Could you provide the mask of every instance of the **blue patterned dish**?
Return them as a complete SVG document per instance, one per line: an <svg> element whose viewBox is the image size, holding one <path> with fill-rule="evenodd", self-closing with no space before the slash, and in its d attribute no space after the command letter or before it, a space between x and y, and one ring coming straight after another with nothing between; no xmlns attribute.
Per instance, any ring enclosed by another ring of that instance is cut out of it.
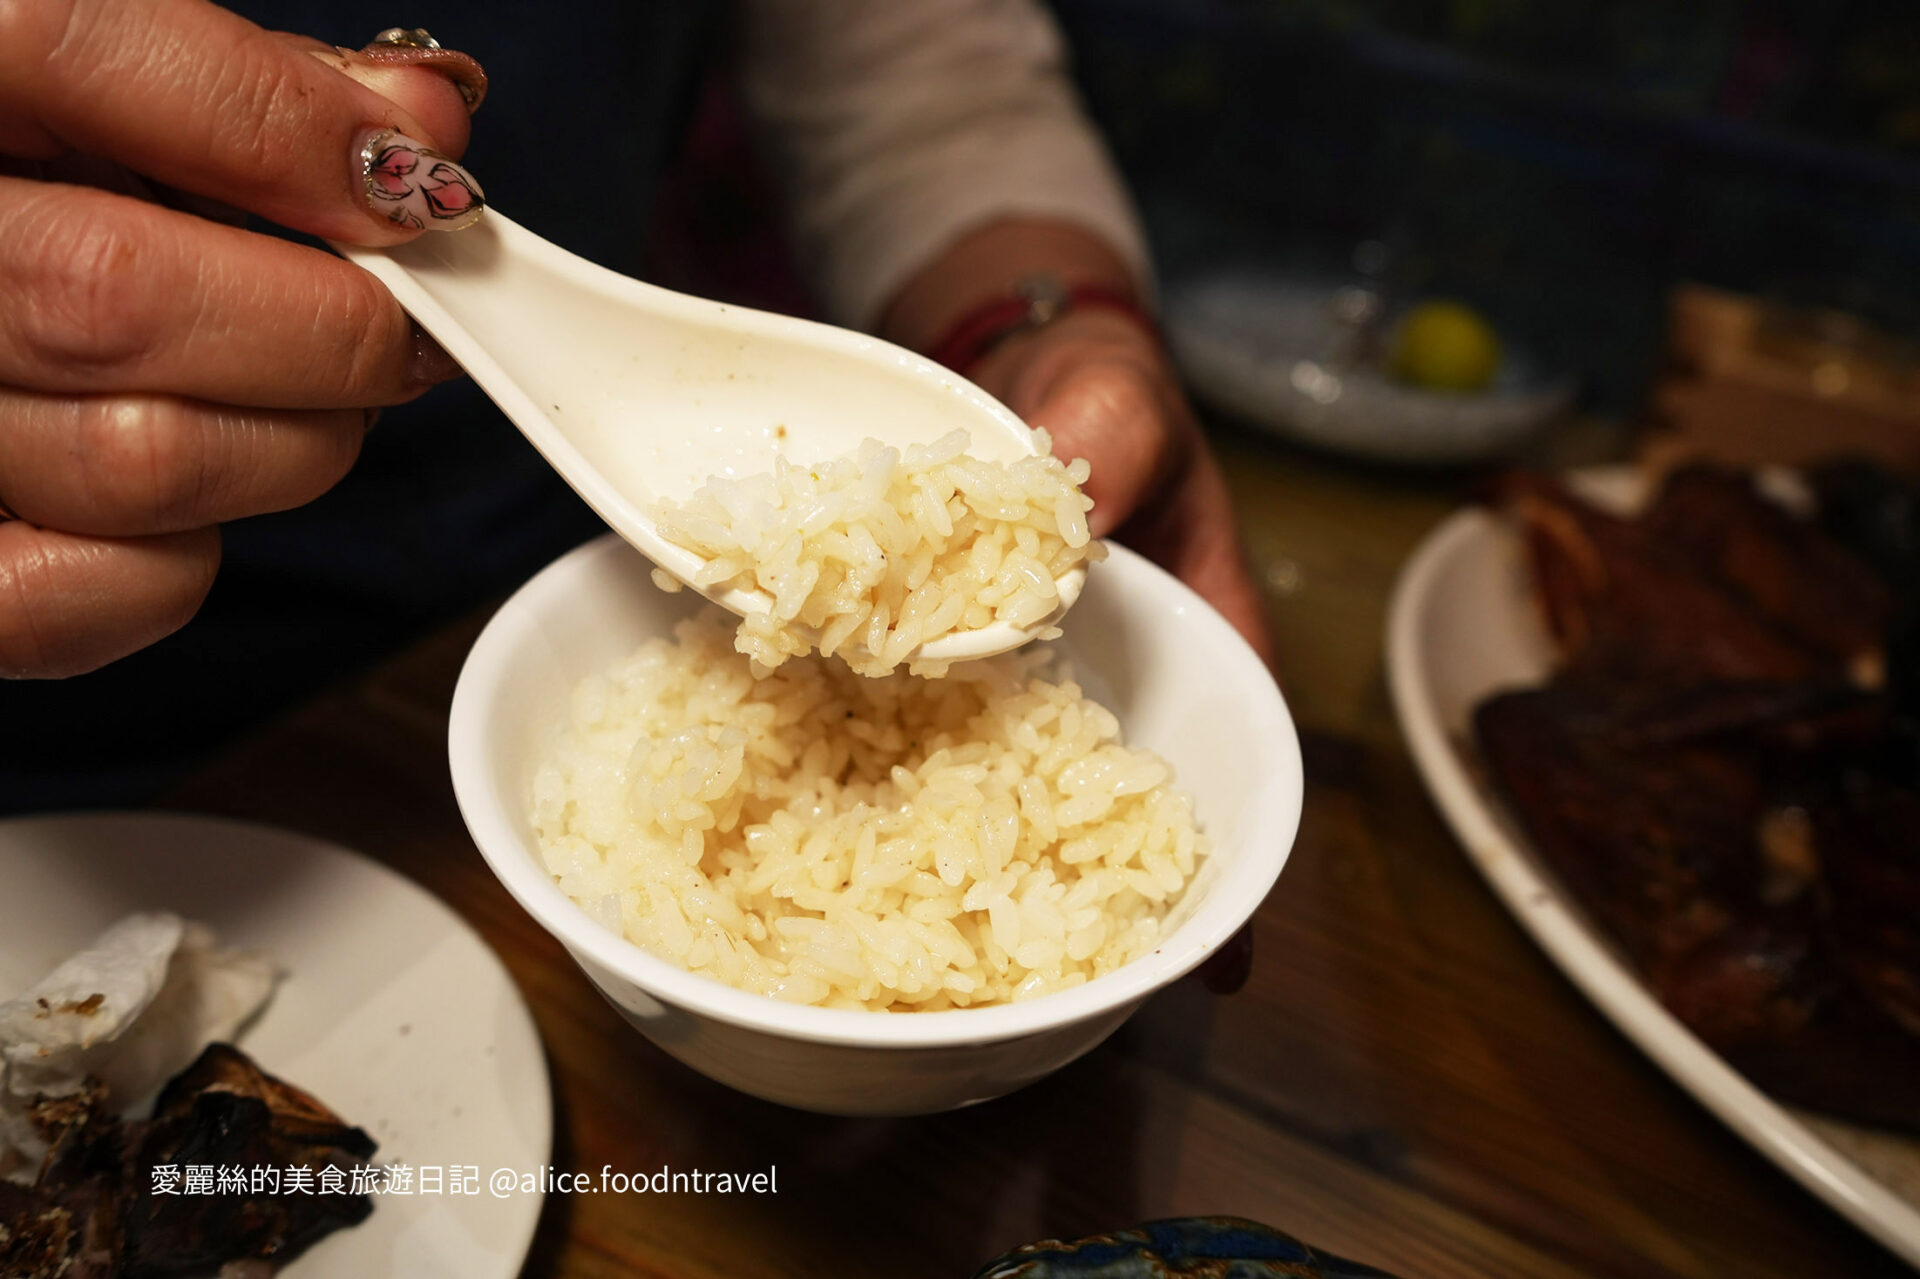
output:
<svg viewBox="0 0 1920 1279"><path fill-rule="evenodd" d="M1135 1228L1070 1241L1046 1240L1024 1245L984 1265L972 1279L1290 1279L1392 1279L1386 1272L1325 1253L1273 1228L1246 1219L1230 1217L1191 1217L1150 1222Z"/></svg>

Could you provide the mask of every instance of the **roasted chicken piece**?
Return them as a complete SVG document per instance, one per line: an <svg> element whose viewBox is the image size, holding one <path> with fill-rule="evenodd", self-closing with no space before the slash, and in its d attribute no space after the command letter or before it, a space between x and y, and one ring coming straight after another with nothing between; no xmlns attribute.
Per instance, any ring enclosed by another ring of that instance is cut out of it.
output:
<svg viewBox="0 0 1920 1279"><path fill-rule="evenodd" d="M1900 585L1920 581L1920 489L1873 463L1862 459L1840 459L1811 468L1806 477L1818 499L1817 522L1824 531L1898 590Z"/></svg>
<svg viewBox="0 0 1920 1279"><path fill-rule="evenodd" d="M1528 543L1544 616L1571 669L1605 671L1617 677L1668 684L1702 680L1799 680L1828 674L1837 664L1766 620L1725 586L1702 575L1680 554L1653 541L1640 526L1596 510L1547 477L1518 472L1498 482L1495 498L1517 521Z"/></svg>
<svg viewBox="0 0 1920 1279"><path fill-rule="evenodd" d="M1489 774L1539 851L1621 948L1662 1003L1757 1083L1784 1098L1864 1121L1920 1130L1920 742L1914 633L1920 557L1920 498L1896 482L1842 467L1814 473L1819 520L1832 539L1761 496L1749 477L1701 467L1677 471L1640 522L1597 512L1542 476L1510 476L1497 492L1527 537L1540 604L1566 661L1548 688L1498 696L1478 708L1474 731ZM1870 509L1848 508L1865 493Z"/></svg>
<svg viewBox="0 0 1920 1279"><path fill-rule="evenodd" d="M1475 730L1484 757L1536 848L1622 947L1660 1002L1760 1085L1789 1100L1865 1121L1920 1129L1920 996L1919 869L1888 816L1912 810L1920 797L1856 767L1886 709L1881 700L1850 689L1732 685L1665 695L1570 682L1490 699L1476 713Z"/></svg>
<svg viewBox="0 0 1920 1279"><path fill-rule="evenodd" d="M155 1166L269 1169L349 1170L366 1165L376 1147L363 1131L347 1124L310 1096L266 1073L235 1048L216 1043L164 1089L149 1120L123 1121L106 1110L101 1089L39 1103L31 1116L51 1146L32 1188L0 1181L0 1277L23 1279L265 1279L319 1238L365 1219L373 1207L368 1194L274 1193L154 1194Z"/></svg>
<svg viewBox="0 0 1920 1279"><path fill-rule="evenodd" d="M1729 586L1778 628L1838 664L1863 688L1884 684L1887 635L1892 612L1892 594L1876 573L1826 535L1760 494L1753 476L1711 466L1689 466L1670 475L1641 526L1654 545L1680 551L1706 576Z"/></svg>
<svg viewBox="0 0 1920 1279"><path fill-rule="evenodd" d="M348 1125L311 1096L260 1070L251 1060L229 1045L215 1044L163 1090L138 1144L134 1165L136 1188L148 1186L155 1165L288 1169L297 1165L318 1172L330 1166L348 1171L369 1161L376 1146L363 1130ZM371 1198L363 1194L133 1196L123 1215L128 1279L187 1279L239 1257L280 1261L296 1255L325 1234L363 1221L372 1211Z"/></svg>

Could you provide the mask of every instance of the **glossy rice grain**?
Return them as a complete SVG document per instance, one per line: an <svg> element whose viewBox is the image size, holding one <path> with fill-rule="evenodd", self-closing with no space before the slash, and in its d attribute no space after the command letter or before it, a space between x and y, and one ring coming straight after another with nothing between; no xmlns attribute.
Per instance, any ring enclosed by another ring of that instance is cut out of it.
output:
<svg viewBox="0 0 1920 1279"><path fill-rule="evenodd" d="M1000 465L965 456L968 435L957 431L930 445L912 445L903 452L868 439L850 456L805 466L778 458L774 472L735 480L715 478L684 504L657 503L651 511L663 536L708 561L691 583L703 591L759 590L772 599L772 608L739 622L736 646L764 671L809 651L838 656L862 675L883 676L906 664L917 674L940 675L947 664L912 660L921 646L944 636L1002 623L1030 629L1061 609L1056 580L1075 567L1104 557L1105 548L1091 539L1086 518L1092 504L1081 490L1090 472L1084 459L1067 464L1051 456L1047 434L1036 432L1041 454Z"/></svg>
<svg viewBox="0 0 1920 1279"><path fill-rule="evenodd" d="M946 679L865 678L826 658L798 656L763 674L734 649L721 611L712 608L575 689L564 739L533 780L533 820L540 848L558 885L605 927L694 972L793 1003L887 1011L963 1008L1014 1001L1082 984L1148 952L1161 940L1161 921L1189 884L1208 847L1164 759L1122 742L1118 723L1040 650L956 664Z"/></svg>

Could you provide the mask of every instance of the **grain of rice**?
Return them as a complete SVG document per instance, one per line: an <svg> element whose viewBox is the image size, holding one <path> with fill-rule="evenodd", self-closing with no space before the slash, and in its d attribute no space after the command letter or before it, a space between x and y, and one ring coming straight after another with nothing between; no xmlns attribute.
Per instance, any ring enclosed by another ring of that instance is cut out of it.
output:
<svg viewBox="0 0 1920 1279"><path fill-rule="evenodd" d="M1160 921L1191 879L1207 847L1164 759L1122 742L1115 716L1092 701L1048 653L1033 648L956 666L946 679L865 678L826 658L796 657L765 673L733 649L724 613L710 608L576 689L561 742L530 785L534 830L550 873L590 914L650 951L701 974L778 999L836 1007L903 1011L977 1007L1064 990L1121 967L1159 943Z"/></svg>
<svg viewBox="0 0 1920 1279"><path fill-rule="evenodd" d="M965 456L968 434L957 430L933 443L897 450L868 439L850 456L804 466L779 458L772 473L710 481L684 503L658 502L650 509L663 536L707 561L692 583L703 590L755 589L773 598L773 607L740 621L735 645L764 671L811 650L838 656L863 675L884 676L904 663L917 673L939 676L944 663L911 661L913 652L943 636L1000 622L1031 628L1058 609L1057 578L1077 566L1104 558L1106 548L1091 539L1086 516L1092 504L1081 490L1090 472L1084 459L1067 464L1052 456L1046 432L1035 432L1040 454L1004 466Z"/></svg>

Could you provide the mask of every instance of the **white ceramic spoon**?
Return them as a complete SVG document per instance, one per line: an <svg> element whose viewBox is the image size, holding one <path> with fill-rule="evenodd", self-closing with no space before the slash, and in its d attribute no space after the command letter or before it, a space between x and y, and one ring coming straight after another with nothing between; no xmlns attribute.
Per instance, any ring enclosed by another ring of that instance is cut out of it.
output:
<svg viewBox="0 0 1920 1279"><path fill-rule="evenodd" d="M372 272L492 399L559 473L614 530L674 577L690 583L705 560L663 538L645 508L652 499L685 500L710 479L769 472L778 454L803 464L847 454L868 437L902 448L964 429L971 435L970 455L1006 463L1037 452L1031 433L1011 412L966 380L917 354L850 330L682 295L632 279L577 257L490 210L475 226L457 232L425 235L392 250L335 245L345 257ZM1086 570L1079 566L1057 580L1060 609L1026 629L1003 623L930 641L912 656L932 660L967 660L1016 648L1053 623L1080 596ZM772 602L763 591L702 592L735 613L767 612Z"/></svg>

